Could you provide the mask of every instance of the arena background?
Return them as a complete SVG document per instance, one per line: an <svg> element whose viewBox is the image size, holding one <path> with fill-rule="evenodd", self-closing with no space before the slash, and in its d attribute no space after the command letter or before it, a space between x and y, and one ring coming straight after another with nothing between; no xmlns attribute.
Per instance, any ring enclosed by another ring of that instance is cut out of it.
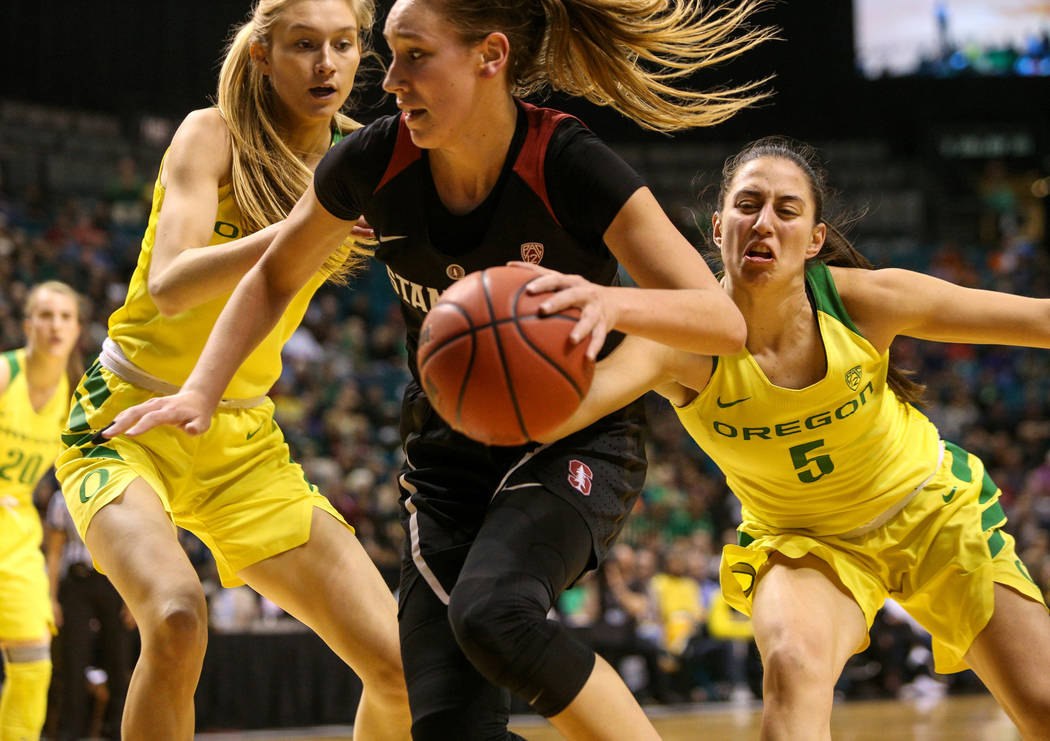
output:
<svg viewBox="0 0 1050 741"><path fill-rule="evenodd" d="M719 126L669 137L643 132L614 113L554 96L548 102L577 114L641 171L676 222L700 246L710 212L695 197L716 179L723 158L746 140L773 133L804 138L823 149L845 214L863 215L852 228L858 247L877 263L925 270L961 283L1050 297L1050 196L1050 9L1023 43L980 46L947 32L929 65L905 76L868 78L857 70L854 8L843 0L778 2L757 19L780 27L782 38L696 80L701 85L774 76L770 101ZM187 111L209 104L226 33L246 12L247 0L129 2L124 0L5 0L0 27L0 343L6 349L21 344L20 303L27 285L53 276L73 283L93 305L81 344L86 361L98 351L109 312L119 304L136 257L155 168L175 126ZM356 279L354 290L324 289L286 351L286 371L273 392L282 426L311 477L349 518L390 583L395 583L400 535L391 473L400 461L396 437L397 399L405 377L399 320L384 271L372 270ZM898 360L928 384L929 412L946 436L984 458L999 486L1023 558L1044 589L1050 584L1050 352L904 343L896 348ZM207 553L189 536L185 542L210 592L214 630L198 695L198 727L203 730L349 723L358 689L355 678L314 638L273 607L240 590L218 590ZM718 472L654 400L652 470L645 495L623 537L641 566L640 583L679 558L710 600L719 545L733 531L735 507ZM634 654L618 665L646 701L717 701L758 691L758 667L747 641L716 635L702 617L689 653L660 657L669 685L656 698L651 675ZM872 650L850 662L839 690L846 698L982 692L973 676L937 677L929 671L923 634L890 609L880 620ZM588 595L604 583L600 575L566 598L561 615L599 643L617 617L587 611ZM378 91L378 72L353 115L365 121L394 109ZM734 646L744 646L745 688L729 676ZM43 508L55 485L48 480L38 493ZM953 3L915 2L932 13Z"/></svg>

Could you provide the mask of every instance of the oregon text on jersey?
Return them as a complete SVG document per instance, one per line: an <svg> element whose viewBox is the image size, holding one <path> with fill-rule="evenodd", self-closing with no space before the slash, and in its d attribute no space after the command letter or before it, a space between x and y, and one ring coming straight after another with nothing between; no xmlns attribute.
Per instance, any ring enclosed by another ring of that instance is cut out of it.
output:
<svg viewBox="0 0 1050 741"><path fill-rule="evenodd" d="M755 439L769 440L773 437L784 437L800 433L805 429L812 430L832 424L836 420L842 420L852 415L861 407L867 404L869 399L868 394L874 390L870 380L856 396L835 408L810 415L804 418L777 423L770 426L738 427L719 420L713 420L712 425L713 430L720 435L729 438L739 437L744 441Z"/></svg>

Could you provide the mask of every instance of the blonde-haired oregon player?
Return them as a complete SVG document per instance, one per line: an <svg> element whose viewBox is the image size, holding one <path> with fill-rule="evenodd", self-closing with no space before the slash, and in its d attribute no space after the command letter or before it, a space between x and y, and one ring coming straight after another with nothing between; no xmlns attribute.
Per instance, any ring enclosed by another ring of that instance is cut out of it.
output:
<svg viewBox="0 0 1050 741"><path fill-rule="evenodd" d="M923 390L889 362L889 346L897 335L944 342L985 343L1050 348L1050 301L961 287L920 273L897 269L875 270L824 217L825 177L812 147L776 136L755 142L727 161L713 221L713 237L725 269L722 283L748 322L746 349L719 358L688 354L634 335L597 366L594 384L577 415L553 435L561 435L653 388L672 402L683 426L720 468L743 507L738 544L724 547L721 568L722 592L732 606L753 617L755 637L765 665L763 739L829 739L834 685L848 657L866 647L871 621L888 596L898 601L931 633L937 672L975 670L1026 739L1050 739L1050 618L1039 589L1016 554L996 488L979 458L940 438L936 428L914 405ZM551 274L533 282L533 291L578 286L580 279Z"/></svg>
<svg viewBox="0 0 1050 741"><path fill-rule="evenodd" d="M371 0L260 0L232 38L219 78L217 107L190 112L173 137L156 182L151 215L124 305L112 314L103 351L77 387L57 471L71 514L95 561L120 592L139 626L143 646L129 688L122 721L125 738L190 739L194 730L193 698L207 644L206 602L198 577L178 542L173 523L197 534L212 550L224 585L246 583L312 628L362 678L364 689L355 720L355 738L407 739L409 714L398 646L395 600L349 527L292 460L266 393L280 373L280 349L302 318L310 298L324 280L353 265L359 252L349 244L341 247L292 299L272 332L232 377L208 435L197 439L169 429L135 439L106 440L98 434L123 409L178 387L191 369L232 288L265 250L278 225L309 183L314 167L333 142L359 126L341 114L367 43L374 12Z"/></svg>
<svg viewBox="0 0 1050 741"><path fill-rule="evenodd" d="M81 369L74 349L80 334L81 319L76 292L63 282L49 281L30 288L24 306L25 347L4 352L0 361L0 596L0 650L3 656L5 676L0 694L0 739L38 739L44 723L51 672L50 644L55 625L45 565L41 549L43 530L33 499L33 489L50 468L60 450L60 434L68 414L72 368Z"/></svg>

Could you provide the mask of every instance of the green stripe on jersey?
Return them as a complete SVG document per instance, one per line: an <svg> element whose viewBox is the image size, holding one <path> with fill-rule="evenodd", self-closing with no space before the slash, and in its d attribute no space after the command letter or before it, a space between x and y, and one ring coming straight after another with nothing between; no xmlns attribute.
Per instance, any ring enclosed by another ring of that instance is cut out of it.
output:
<svg viewBox="0 0 1050 741"><path fill-rule="evenodd" d="M859 336L863 336L851 320L842 302L827 265L819 261L807 264L805 273L806 279L813 293L818 310L833 317L843 325Z"/></svg>

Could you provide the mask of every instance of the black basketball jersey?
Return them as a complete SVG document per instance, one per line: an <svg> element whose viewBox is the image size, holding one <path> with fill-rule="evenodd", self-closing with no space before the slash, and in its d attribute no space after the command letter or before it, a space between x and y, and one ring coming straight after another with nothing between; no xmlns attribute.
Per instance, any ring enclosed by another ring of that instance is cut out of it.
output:
<svg viewBox="0 0 1050 741"><path fill-rule="evenodd" d="M414 145L400 115L384 117L349 135L329 151L315 171L315 189L319 202L336 217L354 221L362 213L375 231L379 242L375 257L384 264L406 320L410 369L418 379L415 361L418 333L423 319L443 290L467 273L519 259L564 272L582 275L592 282L609 285L616 282L617 262L603 242L603 233L629 197L643 184L640 177L583 125L570 115L519 102L518 124L501 174L489 197L468 215L451 215L439 201L430 171L427 153Z"/></svg>

